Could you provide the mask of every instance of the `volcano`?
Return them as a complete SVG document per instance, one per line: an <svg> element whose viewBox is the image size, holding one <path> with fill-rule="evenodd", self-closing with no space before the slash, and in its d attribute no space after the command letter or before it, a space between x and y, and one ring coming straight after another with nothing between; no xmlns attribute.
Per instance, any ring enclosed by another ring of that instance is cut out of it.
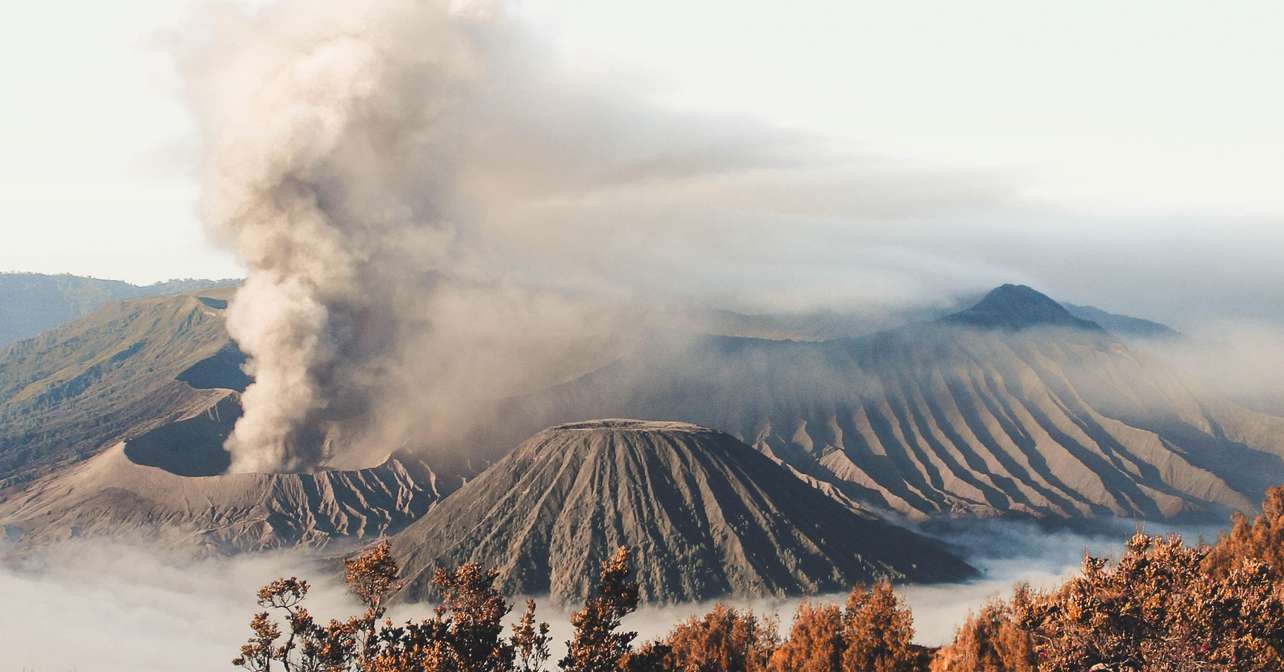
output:
<svg viewBox="0 0 1284 672"><path fill-rule="evenodd" d="M392 547L409 579L406 594L413 599L427 597L434 569L471 561L500 570L500 582L509 593L548 594L557 602L583 599L600 563L620 544L636 551L636 575L644 601L659 602L706 599L726 595L777 596L842 591L880 577L918 582L955 580L970 576L974 571L937 542L842 505L765 456L727 434L691 424L612 419L561 425L538 433L394 538Z"/></svg>

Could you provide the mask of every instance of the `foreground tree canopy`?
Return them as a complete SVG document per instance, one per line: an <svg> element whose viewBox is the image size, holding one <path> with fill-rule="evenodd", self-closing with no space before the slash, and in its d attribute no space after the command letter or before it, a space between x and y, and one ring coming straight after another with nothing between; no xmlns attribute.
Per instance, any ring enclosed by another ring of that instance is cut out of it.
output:
<svg viewBox="0 0 1284 672"><path fill-rule="evenodd" d="M705 615L677 624L665 638L635 646L636 633L623 630L622 619L638 607L638 586L631 578L631 551L620 547L603 564L594 592L571 618L573 634L555 668L567 672L1196 672L1212 671L1261 672L1284 670L1284 487L1269 490L1262 514L1254 522L1237 515L1231 530L1214 545L1186 546L1178 536L1134 535L1117 562L1086 556L1081 573L1054 590L1041 592L1019 585L1008 600L993 600L967 619L951 644L934 651L914 645L912 616L887 582L853 589L845 605L801 602L783 639L775 619L719 605ZM511 607L496 587L497 572L471 563L436 572L432 582L440 600L429 618L397 624L385 617L387 600L400 589L399 569L385 542L346 562L347 584L366 609L359 615L320 624L303 605L310 586L300 578L279 578L258 591L259 612L250 620L251 636L232 663L254 672L538 672L551 669L549 625L536 621L534 601L528 601L519 619L504 626Z"/></svg>

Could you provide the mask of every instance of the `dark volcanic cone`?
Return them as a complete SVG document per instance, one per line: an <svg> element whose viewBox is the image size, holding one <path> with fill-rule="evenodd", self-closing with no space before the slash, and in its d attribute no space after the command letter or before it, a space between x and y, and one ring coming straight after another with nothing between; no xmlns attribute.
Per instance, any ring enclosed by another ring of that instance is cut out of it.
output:
<svg viewBox="0 0 1284 672"><path fill-rule="evenodd" d="M685 423L626 420L598 420L554 427L536 435L394 538L393 548L410 580L406 593L414 600L428 595L433 569L473 561L499 569L503 586L513 593L548 594L556 601L578 600L586 595L601 563L615 546L624 545L636 551L636 574L644 601L699 600L728 594L764 596L840 591L880 577L914 581L956 580L971 575L974 570L937 543L904 529L855 512L808 485L770 459L727 434Z"/></svg>

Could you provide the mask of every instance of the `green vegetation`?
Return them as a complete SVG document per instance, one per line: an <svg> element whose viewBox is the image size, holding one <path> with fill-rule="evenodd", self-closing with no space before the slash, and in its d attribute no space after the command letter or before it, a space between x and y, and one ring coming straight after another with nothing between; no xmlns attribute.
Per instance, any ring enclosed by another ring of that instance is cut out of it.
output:
<svg viewBox="0 0 1284 672"><path fill-rule="evenodd" d="M88 315L95 309L109 302L148 297L168 295L233 286L238 280L175 279L144 286L135 285L120 281L77 276L67 274L49 275L30 273L0 273L0 346L22 340Z"/></svg>
<svg viewBox="0 0 1284 672"><path fill-rule="evenodd" d="M119 439L139 434L164 422L178 419L209 404L210 393L176 379L198 363L226 352L230 342L224 328L222 302L231 296L231 288L204 292L109 303L83 319L26 340L0 348L0 485L23 481L59 462L87 457ZM210 379L210 375L198 367L196 379Z"/></svg>

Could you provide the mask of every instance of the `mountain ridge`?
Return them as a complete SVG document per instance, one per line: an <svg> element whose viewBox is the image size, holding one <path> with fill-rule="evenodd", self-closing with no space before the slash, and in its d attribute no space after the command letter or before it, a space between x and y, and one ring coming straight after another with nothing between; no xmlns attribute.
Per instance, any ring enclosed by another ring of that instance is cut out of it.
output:
<svg viewBox="0 0 1284 672"><path fill-rule="evenodd" d="M0 496L0 524L6 538L32 548L73 538L132 538L199 553L222 554L302 546L318 548L364 542L394 533L420 516L460 484L457 480L437 474L429 464L411 456L395 455L374 467L303 474L225 474L226 461L194 466L190 460L175 461L175 457L216 456L240 411L235 391L210 391L212 404L175 421L114 445L65 470Z"/></svg>
<svg viewBox="0 0 1284 672"><path fill-rule="evenodd" d="M607 366L553 388L509 400L455 444L436 445L426 452L440 496L546 426L607 416L684 421L719 429L746 443L845 507L911 520L964 516L1023 516L1071 519L1117 516L1165 520L1222 516L1227 509L1252 510L1265 487L1284 479L1284 419L1198 392L1160 360L1102 330L1036 324L1034 328L981 328L937 319L852 338L808 341L655 333ZM159 468L174 476L197 479L222 474L229 461L221 443L240 408L236 392L245 389L244 357L226 335L223 321L232 288L107 304L90 317L0 350L0 499L40 488L123 441L122 456L137 466ZM359 436L360 429L339 427L328 437L340 445ZM334 465L324 471L351 471L376 465L374 461Z"/></svg>
<svg viewBox="0 0 1284 672"><path fill-rule="evenodd" d="M808 342L722 337L680 337L655 340L598 371L538 395L513 400L498 414L520 430L595 417L667 418L716 427L861 502L917 519L961 515L1019 515L1066 518L1116 516L1166 520L1222 519L1230 510L1252 510L1266 488L1284 480L1284 418L1253 411L1198 389L1159 358L1133 348L1099 326L1078 320L1049 298L1038 295L1033 313L982 320L982 327L950 318L848 339ZM488 436L486 427L473 445L511 446L512 436Z"/></svg>
<svg viewBox="0 0 1284 672"><path fill-rule="evenodd" d="M206 394L203 389L248 382L236 367L234 349L224 327L223 308L233 289L226 288L105 304L89 316L26 340L0 347L0 485L35 476L62 463L84 459L111 444L204 408ZM222 369L221 377L210 373Z"/></svg>
<svg viewBox="0 0 1284 672"><path fill-rule="evenodd" d="M203 279L173 279L146 285L135 285L127 282L66 274L11 273L0 273L0 346L26 339L86 316L99 307L110 302L230 287L241 281L234 279L207 280Z"/></svg>
<svg viewBox="0 0 1284 672"><path fill-rule="evenodd" d="M1062 304L1070 313L1076 317L1094 322L1116 335L1127 338L1156 339L1169 341L1183 338L1183 333L1165 324L1142 318L1114 313L1092 306L1062 302Z"/></svg>

